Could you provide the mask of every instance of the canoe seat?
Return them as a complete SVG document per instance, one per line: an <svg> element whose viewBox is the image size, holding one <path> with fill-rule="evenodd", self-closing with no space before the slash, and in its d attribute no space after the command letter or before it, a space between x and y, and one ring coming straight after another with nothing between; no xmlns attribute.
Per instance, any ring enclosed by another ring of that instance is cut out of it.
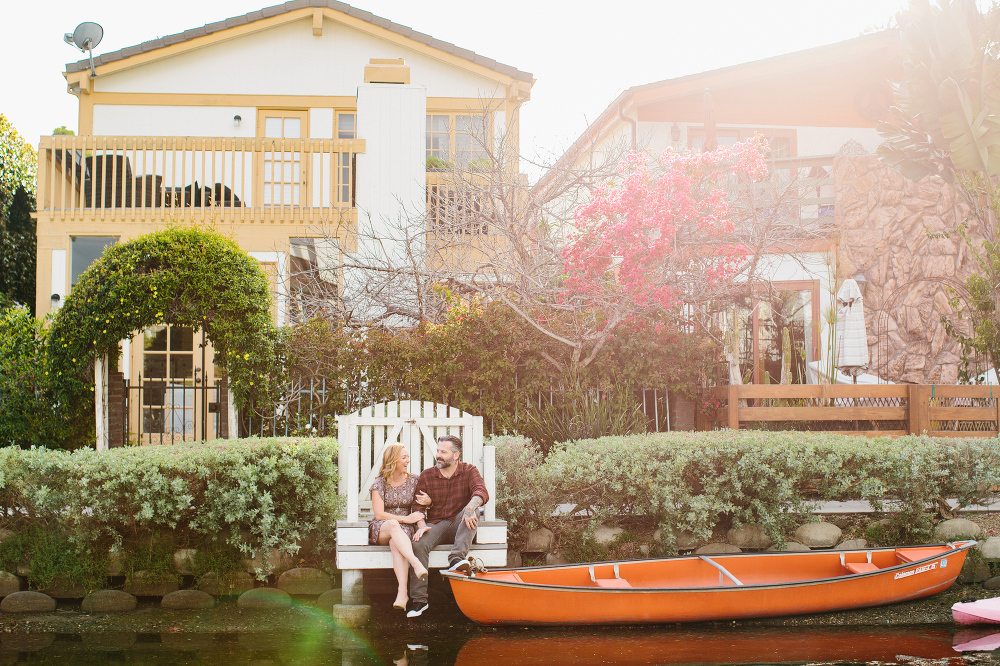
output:
<svg viewBox="0 0 1000 666"><path fill-rule="evenodd" d="M851 573L858 574L865 573L878 570L880 568L869 562L861 562L859 563L846 563L845 566Z"/></svg>
<svg viewBox="0 0 1000 666"><path fill-rule="evenodd" d="M589 568L590 580L599 587L608 588L632 588L631 584L626 580L620 577L619 566L616 562L613 567L615 578L597 578L595 575L595 568L592 564Z"/></svg>
<svg viewBox="0 0 1000 666"><path fill-rule="evenodd" d="M896 549L895 552L900 561L905 563L917 561L937 555L943 552L941 548L909 548L907 549Z"/></svg>
<svg viewBox="0 0 1000 666"><path fill-rule="evenodd" d="M632 586L627 580L619 578L606 579L602 578L595 578L594 581L597 586L607 588L631 588Z"/></svg>

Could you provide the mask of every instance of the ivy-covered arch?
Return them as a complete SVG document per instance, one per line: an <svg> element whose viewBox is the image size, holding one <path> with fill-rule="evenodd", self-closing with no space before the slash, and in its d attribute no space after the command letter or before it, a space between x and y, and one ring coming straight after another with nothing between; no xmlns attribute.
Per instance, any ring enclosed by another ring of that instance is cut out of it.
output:
<svg viewBox="0 0 1000 666"><path fill-rule="evenodd" d="M49 357L56 400L67 411L63 415L74 420L93 409L93 364L97 356L117 355L119 342L150 326L164 324L203 328L215 348L215 366L227 372L235 403L240 406L269 394L281 369L278 356L279 336L270 312L272 302L267 277L257 262L233 241L213 231L188 227L170 227L109 248L80 278L63 305L55 315L49 337Z"/></svg>

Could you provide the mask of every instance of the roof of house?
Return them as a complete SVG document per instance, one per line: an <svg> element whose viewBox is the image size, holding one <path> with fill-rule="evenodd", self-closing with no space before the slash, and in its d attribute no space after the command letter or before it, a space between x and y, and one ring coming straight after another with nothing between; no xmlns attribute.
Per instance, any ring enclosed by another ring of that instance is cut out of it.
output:
<svg viewBox="0 0 1000 666"><path fill-rule="evenodd" d="M94 64L99 66L229 29L298 10L310 8L328 8L395 33L425 45L495 71L516 80L534 82L531 74L501 63L450 43L439 40L420 32L335 0L294 0L185 31L184 32L166 36L95 57ZM67 73L83 71L90 67L89 58L65 65Z"/></svg>
<svg viewBox="0 0 1000 666"><path fill-rule="evenodd" d="M885 84L886 74L898 68L901 74L901 60L898 31L888 30L836 43L717 69L630 87L613 100L576 140L558 161L557 166L570 163L619 121L626 110L635 109L637 120L661 120L665 109L672 109L675 114L671 121L697 122L703 119L703 96L706 89L712 90L717 123L737 123L784 124L788 119L762 123L759 118L738 119L731 116L760 115L761 106L750 108L739 95L740 90L769 86L769 92L774 93L775 81L803 81L810 90L786 85L781 92L790 96L824 93L823 86L835 77L846 78L861 77ZM548 174L544 174L535 187L545 186ZM829 100L808 100L816 108ZM769 103L775 105L781 102L772 96ZM856 100L843 100L853 106ZM824 76L814 76L821 71Z"/></svg>

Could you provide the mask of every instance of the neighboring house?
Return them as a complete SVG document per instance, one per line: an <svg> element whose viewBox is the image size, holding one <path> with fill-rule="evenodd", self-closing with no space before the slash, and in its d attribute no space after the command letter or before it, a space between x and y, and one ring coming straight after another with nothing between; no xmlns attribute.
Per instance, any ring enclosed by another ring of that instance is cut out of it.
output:
<svg viewBox="0 0 1000 666"><path fill-rule="evenodd" d="M566 168L599 162L617 150L660 152L668 147L699 150L713 130L719 144L729 144L761 133L770 141L772 178L786 183L797 177L800 196L795 219L818 235L809 245L796 247L793 254L774 253L767 265L772 294L746 305L739 313L742 373L752 382L779 381L781 362L781 327L790 327L797 362L817 362L824 368L830 356L828 316L838 287L845 278L862 277L872 370L886 380L921 383L956 382L958 363L955 342L945 339L939 315L950 315L945 286L973 269L952 240L927 238L923 230L953 228L964 216L952 193L939 182L910 183L872 157L881 140L875 129L878 121L885 118L893 98L888 81L899 81L903 70L898 33L886 31L823 47L631 88L616 98L561 159ZM800 371L795 381L805 381L805 373ZM545 188L545 176L536 187Z"/></svg>
<svg viewBox="0 0 1000 666"><path fill-rule="evenodd" d="M297 0L95 57L96 77L91 75L89 59L66 65L68 90L79 98L79 136L42 137L39 144L37 310L40 317L64 299L80 275L108 246L160 228L176 220L212 223L260 261L272 277L277 324L302 313L304 291L342 298L346 278L323 268L338 264L340 249L350 250L399 220L423 220L430 182L439 176L426 172L429 156L459 164L480 158L482 146L501 137L516 148L520 105L529 99L532 75L333 0ZM132 429L174 436L208 420L213 433L216 414L199 413L207 402L193 397L192 386L213 382L210 348L203 356L200 332L158 327L123 342L123 372L136 387L140 374L146 387L141 416L135 399L129 417ZM329 285L298 284L295 277L311 271Z"/></svg>

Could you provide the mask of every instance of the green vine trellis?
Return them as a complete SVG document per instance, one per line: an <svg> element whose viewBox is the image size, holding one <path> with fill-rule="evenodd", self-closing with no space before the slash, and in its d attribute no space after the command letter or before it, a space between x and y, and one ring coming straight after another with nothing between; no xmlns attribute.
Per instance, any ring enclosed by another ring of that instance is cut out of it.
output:
<svg viewBox="0 0 1000 666"><path fill-rule="evenodd" d="M80 278L53 321L49 337L49 352L55 397L65 423L83 437L88 430L80 431L80 423L93 424L83 414L93 409L93 365L97 355L117 356L119 342L150 326L162 324L203 328L215 349L215 368L226 372L236 405L241 406L270 397L281 371L279 355L280 335L273 322L268 280L260 265L233 241L213 231L190 227L170 227L109 248ZM67 447L74 448L82 443L78 439Z"/></svg>

